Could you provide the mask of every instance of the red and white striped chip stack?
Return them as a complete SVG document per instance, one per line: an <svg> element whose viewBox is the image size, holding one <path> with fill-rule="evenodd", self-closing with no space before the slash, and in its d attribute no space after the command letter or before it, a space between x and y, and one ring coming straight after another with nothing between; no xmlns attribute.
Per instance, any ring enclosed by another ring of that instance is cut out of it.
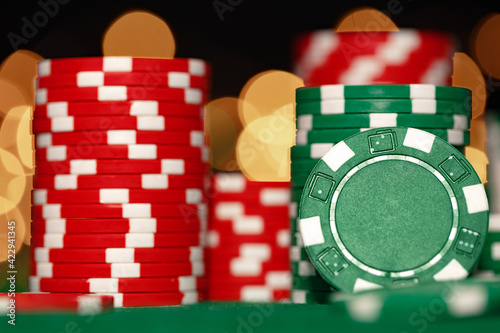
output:
<svg viewBox="0 0 500 333"><path fill-rule="evenodd" d="M289 251L290 239L288 208L290 197L289 183L271 182L252 182L239 173L218 173L213 176L211 195L211 215L208 225L206 254L207 274L207 296L209 300L226 301L267 302L288 300L291 285L290 276Z"/></svg>
<svg viewBox="0 0 500 333"><path fill-rule="evenodd" d="M375 31L357 32L336 32L332 29L315 31L300 36L297 40L294 50L294 61L295 73L303 78L305 86L317 86L329 84L361 85L368 84L396 84L423 83L439 85L449 85L451 81L451 75L453 67L452 57L456 49L456 44L452 36L440 32L408 29L392 32Z"/></svg>
<svg viewBox="0 0 500 333"><path fill-rule="evenodd" d="M95 57L42 60L38 68L36 106L33 122L36 146L36 170L33 195L32 251L30 289L35 292L64 293L70 295L93 294L112 296L114 307L154 306L197 303L205 269L202 244L208 215L204 194L208 171L203 125L202 108L209 94L210 69L205 61L194 59L162 59L119 57Z"/></svg>

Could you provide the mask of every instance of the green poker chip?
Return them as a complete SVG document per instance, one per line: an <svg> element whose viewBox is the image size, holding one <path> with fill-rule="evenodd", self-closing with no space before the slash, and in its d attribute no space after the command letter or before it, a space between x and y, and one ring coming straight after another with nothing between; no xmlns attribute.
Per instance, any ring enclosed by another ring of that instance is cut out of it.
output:
<svg viewBox="0 0 500 333"><path fill-rule="evenodd" d="M458 114L470 117L472 110L471 101L434 100L436 99L331 99L329 100L299 102L296 107L296 111L297 115L307 115L305 114L318 115L351 114L373 114L386 113L407 114L420 115L425 114L429 115L436 114L444 114L451 115Z"/></svg>
<svg viewBox="0 0 500 333"><path fill-rule="evenodd" d="M322 115L318 116L312 115L301 115L297 117L297 130L313 130L341 128L365 128L388 127L409 127L428 128L451 129L468 130L470 127L470 121L468 116L464 115L435 115L421 114L419 115L409 114L384 113L386 114L354 114Z"/></svg>
<svg viewBox="0 0 500 333"><path fill-rule="evenodd" d="M305 130L297 130L296 141L299 146L316 144L319 143L332 143L339 142L351 136L367 130L367 128L345 128L341 129L331 129ZM439 137L451 144L457 146L465 146L470 144L470 133L468 130L446 129L419 128Z"/></svg>
<svg viewBox="0 0 500 333"><path fill-rule="evenodd" d="M291 246L290 249L290 260L293 262L305 261L309 261L309 258L306 251L304 247L298 246Z"/></svg>
<svg viewBox="0 0 500 333"><path fill-rule="evenodd" d="M296 102L338 99L439 99L464 101L470 103L472 95L470 89L447 86L439 86L428 84L390 85L351 85L347 86L339 84L333 85L325 85L318 87L314 87L300 88L296 90Z"/></svg>
<svg viewBox="0 0 500 333"><path fill-rule="evenodd" d="M349 293L400 284L412 284L465 278L477 262L483 248L488 228L488 204L483 185L473 168L463 155L445 141L425 131L411 128L381 128L363 132L335 145L318 163L309 175L300 202L300 231L303 243L312 262L324 279L338 289Z"/></svg>

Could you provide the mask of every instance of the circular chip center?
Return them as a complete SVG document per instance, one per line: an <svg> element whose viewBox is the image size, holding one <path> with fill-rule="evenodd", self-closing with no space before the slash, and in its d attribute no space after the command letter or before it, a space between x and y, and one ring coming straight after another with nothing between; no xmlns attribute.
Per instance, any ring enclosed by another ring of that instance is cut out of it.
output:
<svg viewBox="0 0 500 333"><path fill-rule="evenodd" d="M438 178L427 167L401 159L378 160L363 166L344 183L336 202L332 202L332 211L339 238L345 248L354 258L354 262L359 261L358 266L366 265L365 269L375 269L386 272L396 272L412 270L426 264L440 252L447 243L453 223L453 210L449 193Z"/></svg>

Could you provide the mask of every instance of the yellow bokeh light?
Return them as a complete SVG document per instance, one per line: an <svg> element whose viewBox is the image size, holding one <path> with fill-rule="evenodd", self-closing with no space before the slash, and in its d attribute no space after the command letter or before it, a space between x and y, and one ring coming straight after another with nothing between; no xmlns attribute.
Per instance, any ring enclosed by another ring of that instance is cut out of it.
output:
<svg viewBox="0 0 500 333"><path fill-rule="evenodd" d="M337 32L352 32L375 31L399 31L397 25L386 15L377 9L370 7L361 7L353 10L344 15L340 20L334 30Z"/></svg>
<svg viewBox="0 0 500 333"><path fill-rule="evenodd" d="M290 167L289 150L295 143L295 121L288 116L284 116L278 112L268 116L260 118L247 125L241 134L236 149L237 157L242 173L249 179L255 181L281 181L285 182L290 180ZM291 106L285 107L281 109L287 111Z"/></svg>
<svg viewBox="0 0 500 333"><path fill-rule="evenodd" d="M21 200L26 190L27 192L28 178L24 173L24 169L18 158L11 153L3 149L0 149L0 182L2 185L0 188L0 214L4 214L13 209Z"/></svg>
<svg viewBox="0 0 500 333"><path fill-rule="evenodd" d="M0 68L0 77L7 79L16 84L19 89L20 89L30 105L34 105L35 101L35 80L37 76L37 65L38 61L43 60L43 57L33 52L26 50L18 50L5 59Z"/></svg>
<svg viewBox="0 0 500 333"><path fill-rule="evenodd" d="M481 180L484 186L487 182L487 167L489 163L488 157L485 152L479 150L473 147L465 147L465 155L467 159L471 164Z"/></svg>
<svg viewBox="0 0 500 333"><path fill-rule="evenodd" d="M13 258L8 256L14 254L9 251L9 243L11 250L15 250L15 253L17 253L22 249L27 231L27 227L29 224L25 221L23 216L19 208L15 207L12 209L8 211L10 212L1 214L0 219L0 262L3 262L9 259ZM9 242L9 232L13 232L10 236L15 236L15 242ZM0 204L0 210L5 210L1 203Z"/></svg>
<svg viewBox="0 0 500 333"><path fill-rule="evenodd" d="M0 118L4 119L7 113L12 109L17 106L25 105L29 105L29 97L24 94L21 88L19 88L17 84L5 78L0 77Z"/></svg>
<svg viewBox="0 0 500 333"><path fill-rule="evenodd" d="M102 49L104 56L121 56L138 57L161 58L173 58L175 53L175 42L174 37L168 25L159 17L151 13L143 11L133 11L125 14L116 19L109 27L105 33L102 44Z"/></svg>
<svg viewBox="0 0 500 333"><path fill-rule="evenodd" d="M238 115L238 107L240 100L234 97L224 97L211 101L206 105L204 114L205 120L204 126L209 144L210 154L210 163L213 168L223 171L235 171L239 170L235 152L236 144L243 127Z"/></svg>
<svg viewBox="0 0 500 333"><path fill-rule="evenodd" d="M481 116L480 118L471 120L470 131L470 147L473 147L481 151L486 152L486 141L487 135L486 124L483 118Z"/></svg>
<svg viewBox="0 0 500 333"><path fill-rule="evenodd" d="M494 13L486 16L479 21L474 28L471 37L470 44L472 52L477 62L486 73L498 79L500 78L500 63L498 59L500 58L500 43L498 43L498 36L500 32L500 14Z"/></svg>
<svg viewBox="0 0 500 333"><path fill-rule="evenodd" d="M272 70L260 73L251 78L244 86L240 93L240 98L243 102L240 109L240 118L245 126L251 123L256 119L270 115L283 106L295 103L295 90L300 87L304 86L303 80L296 75L283 71Z"/></svg>
<svg viewBox="0 0 500 333"><path fill-rule="evenodd" d="M486 91L486 85L482 74L479 68L473 60L469 56L464 53L456 52L453 58L453 65L452 86L466 88L470 89L472 92L472 119L475 119L484 114L487 96Z"/></svg>

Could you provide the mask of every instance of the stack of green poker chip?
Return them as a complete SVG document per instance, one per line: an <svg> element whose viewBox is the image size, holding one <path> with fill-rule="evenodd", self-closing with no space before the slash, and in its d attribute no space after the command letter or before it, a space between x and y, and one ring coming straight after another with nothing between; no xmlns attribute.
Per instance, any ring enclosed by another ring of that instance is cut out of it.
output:
<svg viewBox="0 0 500 333"><path fill-rule="evenodd" d="M444 87L425 84L416 84L412 85L369 85L361 86L329 85L317 87L299 88L296 92L297 137L295 146L291 148L291 177L292 185L291 232L298 235L291 238L300 238L297 219L292 216L298 214L300 196L310 173L316 163L337 143L351 136L370 129L389 126L412 127L427 131L446 141L463 153L470 140L469 130L471 111L471 93L468 89L453 87ZM331 288L324 288L324 284L317 282L321 275L309 276L300 276L309 270L304 269L293 271L293 279L299 281L292 286L292 302L295 289L299 295L304 291L331 293ZM300 245L292 246L291 261L304 268L309 258L296 254L305 253ZM311 283L304 283L303 279L312 279ZM305 288L311 285L320 287Z"/></svg>
<svg viewBox="0 0 500 333"><path fill-rule="evenodd" d="M478 273L488 273L488 275L500 275L500 214L490 214L490 220L488 234L486 238L485 247L483 254L482 254L478 264Z"/></svg>

